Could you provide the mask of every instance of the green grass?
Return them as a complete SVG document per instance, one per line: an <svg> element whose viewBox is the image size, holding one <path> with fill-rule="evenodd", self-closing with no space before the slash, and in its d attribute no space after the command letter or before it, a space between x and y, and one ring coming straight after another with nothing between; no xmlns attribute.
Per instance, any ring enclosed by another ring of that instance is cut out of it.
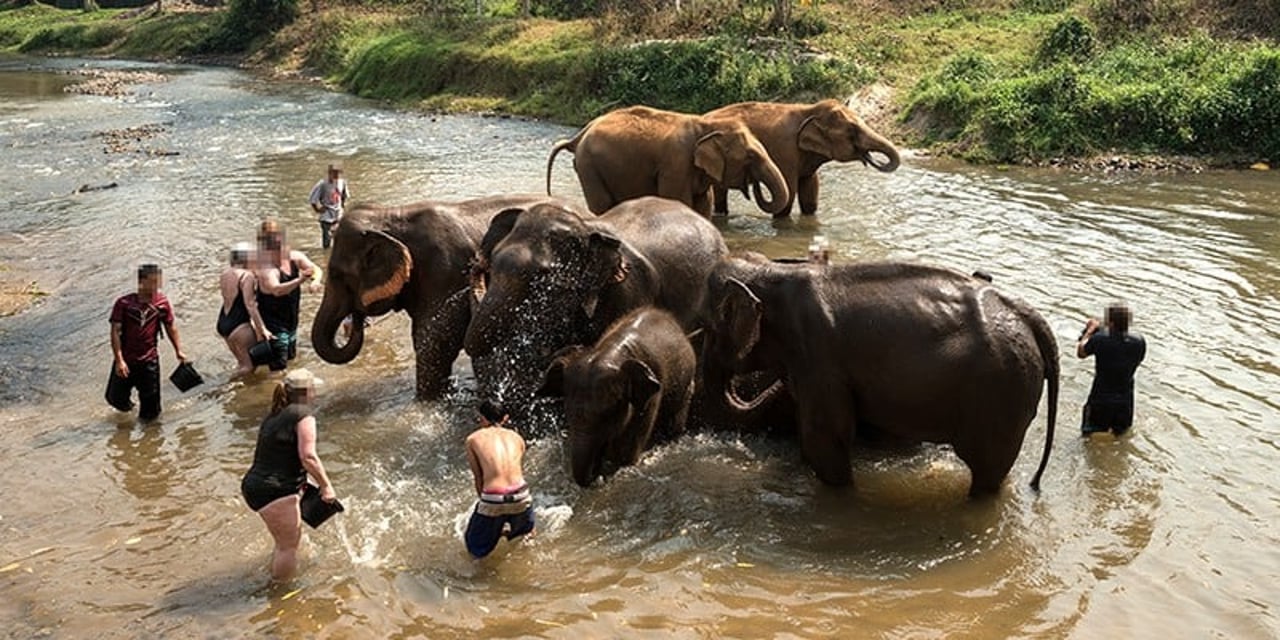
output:
<svg viewBox="0 0 1280 640"><path fill-rule="evenodd" d="M1112 152L1189 154L1245 159L1280 159L1280 47L1268 35L1280 21L1280 4L1218 0L828 0L797 9L789 34L771 30L767 3L701 0L680 14L611 14L592 20L513 19L518 2L493 3L490 15L432 19L416 6L386 4L336 5L320 14L306 13L276 33L235 43L224 27L226 13L145 15L119 20L120 11L59 11L42 5L0 10L0 50L48 53L77 52L155 58L248 47L251 62L285 69L310 71L355 94L428 109L497 111L580 124L609 109L638 103L696 113L743 99L801 101L843 96L876 82L896 88L897 114L892 135L907 146L925 146L978 161L1015 162Z"/></svg>

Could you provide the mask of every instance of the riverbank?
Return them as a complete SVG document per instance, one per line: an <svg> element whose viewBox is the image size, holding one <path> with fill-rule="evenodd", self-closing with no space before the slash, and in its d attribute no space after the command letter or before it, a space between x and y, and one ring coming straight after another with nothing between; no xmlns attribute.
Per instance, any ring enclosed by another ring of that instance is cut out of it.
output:
<svg viewBox="0 0 1280 640"><path fill-rule="evenodd" d="M1242 10L1225 1L1200 3L1183 11L1141 12L1133 7L1156 7L1156 2L974 1L959 9L931 8L935 3L853 0L798 7L784 30L770 24L769 13L749 3L688 3L681 14L604 15L586 19L515 18L496 10L484 15L431 15L383 5L309 7L282 28L228 48L229 11L166 3L166 9L63 11L37 4L0 11L0 49L35 54L99 55L237 65L286 79L312 81L400 107L430 111L500 113L579 125L616 106L639 103L691 113L742 100L804 101L846 95L871 124L905 146L979 162L1093 170L1194 170L1206 167L1263 168L1280 158L1280 48L1264 35L1280 19L1261 9Z"/></svg>

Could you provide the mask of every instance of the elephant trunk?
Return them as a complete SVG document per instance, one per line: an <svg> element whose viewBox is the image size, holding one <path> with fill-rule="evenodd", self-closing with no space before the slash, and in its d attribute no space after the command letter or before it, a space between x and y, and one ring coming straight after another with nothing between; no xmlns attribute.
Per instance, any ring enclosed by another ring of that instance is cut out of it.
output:
<svg viewBox="0 0 1280 640"><path fill-rule="evenodd" d="M778 167L766 157L765 161L752 169L752 187L757 205L761 209L771 214L779 214L785 209L790 199L790 194L784 177ZM771 197L765 198L760 187L763 182Z"/></svg>
<svg viewBox="0 0 1280 640"><path fill-rule="evenodd" d="M874 133L866 133L867 144L863 145L862 159L864 163L882 172L888 173L896 170L900 165L900 158L899 153L892 143L882 136ZM884 162L878 162L871 152L878 152L888 159Z"/></svg>
<svg viewBox="0 0 1280 640"><path fill-rule="evenodd" d="M593 482L598 474L598 448L591 435L579 427L570 429L570 436L571 446L570 451L571 473L575 482L582 487L587 487Z"/></svg>
<svg viewBox="0 0 1280 640"><path fill-rule="evenodd" d="M339 302L336 295L327 291L313 322L311 335L312 345L317 354L325 361L334 364L347 364L359 354L363 344L365 314L352 309L352 305ZM352 316L349 336L346 343L341 347L337 346L336 337L343 321L348 315Z"/></svg>
<svg viewBox="0 0 1280 640"><path fill-rule="evenodd" d="M752 418L765 408L769 406L772 402L784 388L782 380L778 378L770 386L762 391L754 398L748 401L742 399L731 382L725 386L724 396L728 405L734 414L741 418Z"/></svg>

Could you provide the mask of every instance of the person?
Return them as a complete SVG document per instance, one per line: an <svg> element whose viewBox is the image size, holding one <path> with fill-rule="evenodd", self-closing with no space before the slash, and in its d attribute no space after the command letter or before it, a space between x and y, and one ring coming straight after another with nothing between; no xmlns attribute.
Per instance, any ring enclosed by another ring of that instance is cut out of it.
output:
<svg viewBox="0 0 1280 640"><path fill-rule="evenodd" d="M496 547L501 537L512 540L534 532L535 522L530 492L522 472L522 460L526 445L522 437L507 425L509 416L493 402L486 400L478 407L481 418L478 428L466 438L466 449L478 499L466 529L465 541L468 552L476 559L488 556Z"/></svg>
<svg viewBox="0 0 1280 640"><path fill-rule="evenodd" d="M160 289L163 283L162 269L157 265L148 263L140 266L137 271L137 291L116 299L110 315L111 343L114 358L105 395L106 401L117 410L127 412L134 408L131 396L134 389L138 392L140 421L148 422L157 418L161 411L158 335L162 329L173 346L175 354L180 363L185 363L187 358L182 348L179 334L170 302Z"/></svg>
<svg viewBox="0 0 1280 640"><path fill-rule="evenodd" d="M1100 324L1097 319L1089 318L1077 344L1077 357L1084 358L1095 355L1095 377L1083 412L1082 431L1084 436L1109 431L1118 436L1126 432L1132 425L1134 409L1134 373L1145 357L1146 345L1142 336L1130 331L1131 311L1126 305L1117 302L1105 309L1106 329L1099 332Z"/></svg>
<svg viewBox="0 0 1280 640"><path fill-rule="evenodd" d="M342 176L342 170L338 165L329 164L326 178L316 183L309 196L309 202L313 210L318 214L322 235L322 247L327 250L331 244L333 227L338 224L343 215L345 205L349 197L347 182Z"/></svg>
<svg viewBox="0 0 1280 640"><path fill-rule="evenodd" d="M222 272L219 285L222 298L222 305L215 330L224 340L237 361L237 368L233 376L241 376L252 372L255 367L250 356L250 349L258 342L272 339L272 335L266 328L257 305L257 278L251 268L252 244L239 242L231 248L228 266Z"/></svg>
<svg viewBox="0 0 1280 640"><path fill-rule="evenodd" d="M301 285L310 282L318 282L322 271L302 252L290 249L287 244L285 230L273 219L266 219L261 225L258 235L258 243L261 256L256 274L258 285L257 303L266 329L273 336L271 342L274 357L268 367L273 371L283 370L287 365L287 361L296 358L298 324L300 315Z"/></svg>
<svg viewBox="0 0 1280 640"><path fill-rule="evenodd" d="M300 368L290 372L275 388L270 413L260 425L252 464L241 480L241 492L246 504L261 517L274 541L270 567L272 578L277 581L287 581L296 573L301 533L300 495L309 474L318 484L321 500L332 503L337 499L334 488L316 451L317 423L314 415L315 387L319 382L306 368Z"/></svg>

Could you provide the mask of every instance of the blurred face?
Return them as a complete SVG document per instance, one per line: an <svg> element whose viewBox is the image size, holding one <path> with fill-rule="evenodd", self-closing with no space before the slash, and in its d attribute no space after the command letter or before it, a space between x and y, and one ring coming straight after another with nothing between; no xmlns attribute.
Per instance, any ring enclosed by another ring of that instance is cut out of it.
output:
<svg viewBox="0 0 1280 640"><path fill-rule="evenodd" d="M160 289L162 285L162 275L157 273L138 279L138 294L144 297L150 296Z"/></svg>
<svg viewBox="0 0 1280 640"><path fill-rule="evenodd" d="M328 173L328 177L330 181L337 181L341 176L341 171L336 169L331 169Z"/></svg>

